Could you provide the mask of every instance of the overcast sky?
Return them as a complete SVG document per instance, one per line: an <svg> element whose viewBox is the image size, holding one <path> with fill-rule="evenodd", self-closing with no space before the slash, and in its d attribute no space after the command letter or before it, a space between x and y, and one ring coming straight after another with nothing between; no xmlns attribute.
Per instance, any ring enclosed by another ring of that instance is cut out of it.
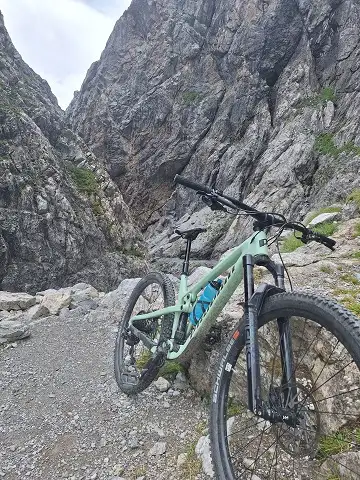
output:
<svg viewBox="0 0 360 480"><path fill-rule="evenodd" d="M42 77L47 80L58 99L60 105L64 110L71 101L74 91L79 89L92 62L98 59L117 20L129 5L132 0L0 0L0 8L4 16L5 24L15 46L25 61Z"/></svg>

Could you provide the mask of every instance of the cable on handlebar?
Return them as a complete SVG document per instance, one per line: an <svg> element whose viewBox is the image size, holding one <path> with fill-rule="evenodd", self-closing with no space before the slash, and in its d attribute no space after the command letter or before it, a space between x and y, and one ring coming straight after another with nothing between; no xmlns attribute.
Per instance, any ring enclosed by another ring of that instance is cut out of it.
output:
<svg viewBox="0 0 360 480"><path fill-rule="evenodd" d="M334 240L308 228L300 222L288 222L283 215L273 212L261 212L252 207L247 205L242 202L227 195L222 192L197 183L179 175L175 175L174 182L197 191L208 206L213 210L221 210L233 214L232 212L228 212L223 206L230 208L237 211L236 215L248 215L255 218L254 228L259 230L265 228L273 226L280 226L279 231L272 238L278 239L283 231L288 228L301 233L302 237L297 237L304 243L311 241L317 241L333 251L336 243ZM244 213L238 213L240 209Z"/></svg>

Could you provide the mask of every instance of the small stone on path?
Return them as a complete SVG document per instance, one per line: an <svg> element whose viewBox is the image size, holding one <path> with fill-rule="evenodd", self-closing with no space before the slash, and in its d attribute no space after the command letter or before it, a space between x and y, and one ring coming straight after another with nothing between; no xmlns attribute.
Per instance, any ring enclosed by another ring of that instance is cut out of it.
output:
<svg viewBox="0 0 360 480"><path fill-rule="evenodd" d="M166 443L164 442L157 442L150 450L148 453L148 456L159 456L165 453L166 451Z"/></svg>
<svg viewBox="0 0 360 480"><path fill-rule="evenodd" d="M165 392L169 390L170 386L170 385L169 381L162 377L159 377L157 381L155 382L154 383L155 387L161 392Z"/></svg>

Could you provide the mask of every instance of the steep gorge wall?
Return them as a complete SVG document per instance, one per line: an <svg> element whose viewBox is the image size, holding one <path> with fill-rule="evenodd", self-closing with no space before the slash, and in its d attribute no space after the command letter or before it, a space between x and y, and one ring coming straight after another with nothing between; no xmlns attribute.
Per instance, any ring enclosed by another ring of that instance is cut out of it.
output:
<svg viewBox="0 0 360 480"><path fill-rule="evenodd" d="M343 200L352 189L360 185L359 81L360 33L360 4L354 0L324 0L318 3L307 0L133 0L132 4L117 23L100 60L92 65L80 90L66 113L69 124L104 162L111 177L119 186L136 219L144 230L154 253L172 257L179 247L168 244L168 237L174 225L187 221L208 223L208 235L194 244L198 256L209 257L225 250L241 237L243 221L219 214L208 213L193 193L180 188L175 191L172 182L174 174L179 173L203 183L212 184L261 208L273 209L299 219L311 208Z"/></svg>
<svg viewBox="0 0 360 480"><path fill-rule="evenodd" d="M123 276L139 274L144 266L141 235L134 226L129 210L117 188L101 164L80 139L67 128L64 122L64 115L48 85L26 65L14 47L5 28L3 18L0 11L0 285L2 290L26 290L32 292L45 288L56 287L86 280L103 289L115 287Z"/></svg>

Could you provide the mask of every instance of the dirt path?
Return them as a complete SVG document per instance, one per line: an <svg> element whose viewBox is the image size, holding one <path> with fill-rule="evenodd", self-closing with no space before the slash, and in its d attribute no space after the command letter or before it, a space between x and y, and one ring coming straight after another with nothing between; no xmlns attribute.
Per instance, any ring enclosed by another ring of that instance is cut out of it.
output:
<svg viewBox="0 0 360 480"><path fill-rule="evenodd" d="M199 438L207 417L206 408L200 398L190 389L176 396L161 393L153 386L135 398L129 398L118 391L113 374L112 357L116 325L102 316L93 315L87 318L82 316L65 319L50 317L33 327L31 338L18 343L16 347L0 351L0 477L7 479L110 479L164 479L191 478L190 474L185 475L177 469L177 457ZM149 457L149 451L158 442L166 442L166 453Z"/></svg>

